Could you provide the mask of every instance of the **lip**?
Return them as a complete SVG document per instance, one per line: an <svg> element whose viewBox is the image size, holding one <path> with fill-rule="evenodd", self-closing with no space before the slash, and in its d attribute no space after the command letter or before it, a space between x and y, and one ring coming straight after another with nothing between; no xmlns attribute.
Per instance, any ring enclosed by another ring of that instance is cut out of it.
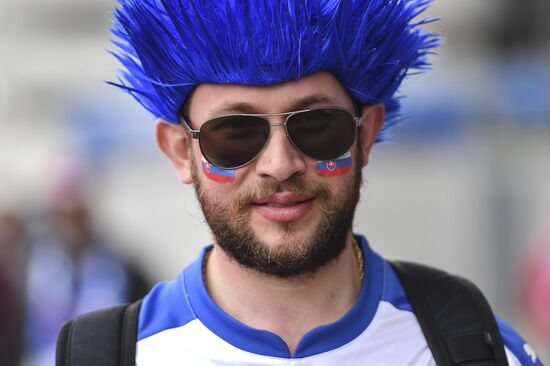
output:
<svg viewBox="0 0 550 366"><path fill-rule="evenodd" d="M270 221L281 222L287 222L299 220L304 217L310 212L314 205L315 197L309 195L289 193L278 193L267 197L257 199L252 202L252 209L261 216Z"/></svg>

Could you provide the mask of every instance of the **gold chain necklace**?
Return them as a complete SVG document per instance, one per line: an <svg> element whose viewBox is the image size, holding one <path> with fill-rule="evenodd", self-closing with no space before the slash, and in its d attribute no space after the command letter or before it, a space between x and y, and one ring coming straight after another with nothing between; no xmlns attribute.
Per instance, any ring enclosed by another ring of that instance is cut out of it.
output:
<svg viewBox="0 0 550 366"><path fill-rule="evenodd" d="M207 263L213 249L214 248L211 248L205 253L202 265L202 272L203 282L206 289L208 290L207 282L206 269Z"/></svg>
<svg viewBox="0 0 550 366"><path fill-rule="evenodd" d="M352 243L353 246L356 262L357 269L359 274L361 284L364 278L364 260L362 251L358 243L354 237Z"/></svg>

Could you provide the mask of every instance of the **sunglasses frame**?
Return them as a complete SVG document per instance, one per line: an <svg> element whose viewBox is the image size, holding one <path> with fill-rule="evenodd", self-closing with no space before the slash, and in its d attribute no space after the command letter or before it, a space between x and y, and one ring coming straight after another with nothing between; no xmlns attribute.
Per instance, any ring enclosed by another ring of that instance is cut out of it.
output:
<svg viewBox="0 0 550 366"><path fill-rule="evenodd" d="M200 134L203 126L207 124L208 122L219 118L244 116L251 117L258 117L264 119L269 125L271 132L271 127L281 126L285 126L285 134L296 150L311 158L311 156L299 149L289 135L287 125L289 119L295 115L319 110L332 109L343 111L349 114L353 119L355 123L355 127L354 134L356 134L357 127L361 126L363 119L363 115L355 115L346 108L334 106L326 106L322 107L319 107L295 111L276 113L242 113L228 114L212 117L204 122L199 130L193 130L184 115L180 116L180 121L193 139L199 140L199 147L204 158L211 164L221 169L229 170L241 168L253 162L263 151L267 145L268 141L271 136L270 132L263 146L254 157L247 162L238 166L232 167L220 167L210 161L203 151L200 139ZM286 117L283 123L271 123L268 117L282 117L282 115ZM351 148L351 145L348 149L342 156L348 153Z"/></svg>

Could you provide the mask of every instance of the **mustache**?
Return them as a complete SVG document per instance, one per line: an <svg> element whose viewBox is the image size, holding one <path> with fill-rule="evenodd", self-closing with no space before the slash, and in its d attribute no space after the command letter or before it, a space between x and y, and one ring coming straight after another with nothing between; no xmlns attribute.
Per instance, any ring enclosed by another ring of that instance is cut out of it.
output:
<svg viewBox="0 0 550 366"><path fill-rule="evenodd" d="M237 210L246 208L250 206L252 201L261 198L267 197L277 193L287 192L314 196L322 201L328 199L330 196L330 192L326 186L317 182L305 182L301 176L293 176L282 182L280 182L273 178L267 178L256 185L239 194L236 198L234 202Z"/></svg>

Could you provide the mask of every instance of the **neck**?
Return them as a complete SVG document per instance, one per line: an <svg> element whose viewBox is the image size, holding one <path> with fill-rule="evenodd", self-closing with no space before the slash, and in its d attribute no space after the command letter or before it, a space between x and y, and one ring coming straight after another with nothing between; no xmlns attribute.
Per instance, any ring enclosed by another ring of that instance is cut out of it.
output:
<svg viewBox="0 0 550 366"><path fill-rule="evenodd" d="M292 355L298 343L305 333L317 326L334 322L341 318L353 305L361 287L360 275L352 237L350 232L344 252L335 260L312 274L290 279L281 279L244 268L231 259L217 246L210 252L205 270L207 287L212 298L219 307L234 318L254 328L268 330L280 336L287 344Z"/></svg>

